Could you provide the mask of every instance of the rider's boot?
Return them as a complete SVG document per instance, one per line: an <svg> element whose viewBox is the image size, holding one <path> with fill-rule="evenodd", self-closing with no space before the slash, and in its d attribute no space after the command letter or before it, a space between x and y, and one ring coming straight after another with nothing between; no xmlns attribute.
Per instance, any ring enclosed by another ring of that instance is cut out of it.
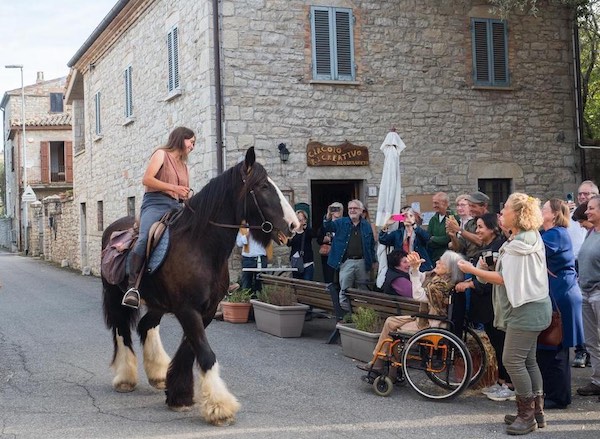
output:
<svg viewBox="0 0 600 439"><path fill-rule="evenodd" d="M122 305L136 309L140 306L140 294L136 287L136 283L139 275L144 265L144 257L132 252L130 256L128 283L129 288L122 298Z"/></svg>

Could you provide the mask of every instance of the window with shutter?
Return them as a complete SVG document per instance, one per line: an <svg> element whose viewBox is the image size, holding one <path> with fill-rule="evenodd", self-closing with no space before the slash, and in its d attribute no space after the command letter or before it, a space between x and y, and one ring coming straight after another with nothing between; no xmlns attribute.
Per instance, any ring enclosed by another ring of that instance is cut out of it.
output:
<svg viewBox="0 0 600 439"><path fill-rule="evenodd" d="M329 7L316 7L311 7L311 30L312 48L313 78L319 80L346 80L351 81L355 79L355 74L353 30L354 18L350 9Z"/></svg>
<svg viewBox="0 0 600 439"><path fill-rule="evenodd" d="M101 118L101 94L102 93L98 92L95 95L95 134L99 137L102 133Z"/></svg>
<svg viewBox="0 0 600 439"><path fill-rule="evenodd" d="M133 116L132 92L132 67L128 66L124 72L125 97L125 117L128 118Z"/></svg>
<svg viewBox="0 0 600 439"><path fill-rule="evenodd" d="M168 92L172 92L180 88L179 77L178 54L178 29L175 25L168 33L167 38L168 70Z"/></svg>
<svg viewBox="0 0 600 439"><path fill-rule="evenodd" d="M507 30L506 22L494 19L478 19L472 19L472 42L473 64L473 78L476 85L504 87L509 85L508 61Z"/></svg>

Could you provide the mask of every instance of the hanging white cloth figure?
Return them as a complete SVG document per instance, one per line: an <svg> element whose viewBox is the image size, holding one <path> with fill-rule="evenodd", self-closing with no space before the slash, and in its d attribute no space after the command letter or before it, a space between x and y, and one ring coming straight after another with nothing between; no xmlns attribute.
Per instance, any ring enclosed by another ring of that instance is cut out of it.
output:
<svg viewBox="0 0 600 439"><path fill-rule="evenodd" d="M386 136L380 148L383 152L385 157L380 187L379 191L378 204L375 223L378 228L383 227L392 214L400 213L401 203L401 184L400 161L400 154L406 147L399 135L394 131L390 131ZM376 282L377 286L381 288L384 282L387 269L387 256L385 246L378 244L377 254L379 265L377 278ZM389 228L390 232L396 229L398 225L394 224Z"/></svg>

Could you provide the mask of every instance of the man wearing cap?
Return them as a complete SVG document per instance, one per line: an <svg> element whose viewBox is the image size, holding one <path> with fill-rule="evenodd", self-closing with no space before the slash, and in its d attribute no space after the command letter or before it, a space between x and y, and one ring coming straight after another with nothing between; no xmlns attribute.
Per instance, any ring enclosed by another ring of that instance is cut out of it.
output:
<svg viewBox="0 0 600 439"><path fill-rule="evenodd" d="M462 230L456 221L451 221L447 222L446 227L448 233L452 241L452 246L453 250L466 255L467 259L473 261L478 255L483 243L476 233L477 224L476 223L476 218L488 213L489 197L484 193L477 191L467 196L466 198L469 204L470 211L472 218L465 225Z"/></svg>

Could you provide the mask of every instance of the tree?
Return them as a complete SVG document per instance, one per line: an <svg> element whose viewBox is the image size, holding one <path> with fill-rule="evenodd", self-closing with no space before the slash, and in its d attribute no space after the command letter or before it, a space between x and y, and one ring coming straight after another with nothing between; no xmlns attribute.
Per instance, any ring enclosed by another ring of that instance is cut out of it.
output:
<svg viewBox="0 0 600 439"><path fill-rule="evenodd" d="M522 12L526 11L532 15L536 15L538 11L538 0L487 0L493 6L493 10L497 11L504 19L509 16L511 12L516 11ZM558 4L578 8L586 8L588 3L592 2L589 0L550 0L551 3Z"/></svg>

